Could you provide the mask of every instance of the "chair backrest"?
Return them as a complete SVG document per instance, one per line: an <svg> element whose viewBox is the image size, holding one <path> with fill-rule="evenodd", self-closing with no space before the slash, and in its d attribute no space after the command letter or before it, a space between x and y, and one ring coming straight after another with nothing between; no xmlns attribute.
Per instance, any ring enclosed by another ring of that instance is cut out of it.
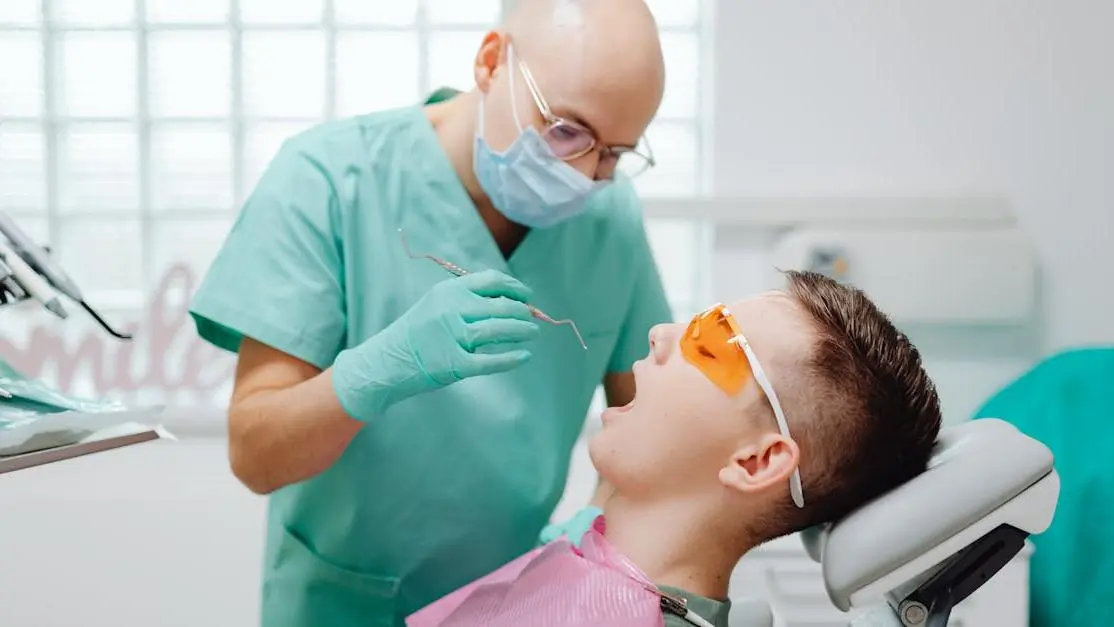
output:
<svg viewBox="0 0 1114 627"><path fill-rule="evenodd" d="M833 603L844 612L852 607L878 603L887 592L921 578L943 562L1004 524L1020 530L1021 534L1042 533L1050 524L1058 496L1059 480L1053 468L1053 455L1047 447L1002 420L985 418L943 430L928 469L904 485L863 506L838 523L803 534L809 555L821 562L826 588Z"/></svg>

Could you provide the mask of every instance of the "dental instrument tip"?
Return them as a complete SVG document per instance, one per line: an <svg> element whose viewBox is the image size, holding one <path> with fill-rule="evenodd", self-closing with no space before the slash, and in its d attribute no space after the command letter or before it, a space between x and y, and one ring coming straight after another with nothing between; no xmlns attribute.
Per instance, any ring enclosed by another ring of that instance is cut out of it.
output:
<svg viewBox="0 0 1114 627"><path fill-rule="evenodd" d="M530 305L529 309L534 316L548 323L556 325L566 325L570 327L576 336L577 340L584 350L588 349L586 344L574 321L570 319L558 320L554 319L536 307Z"/></svg>
<svg viewBox="0 0 1114 627"><path fill-rule="evenodd" d="M582 347L583 350L587 351L588 348L583 338L580 333L575 324L570 321L568 321L573 331L576 335L578 341Z"/></svg>
<svg viewBox="0 0 1114 627"><path fill-rule="evenodd" d="M108 333L114 337L123 340L133 340L133 335L117 331L112 327L85 301L80 301L81 305L90 316Z"/></svg>
<svg viewBox="0 0 1114 627"><path fill-rule="evenodd" d="M67 319L69 314L57 298L54 298L49 301L44 303L44 307L53 314L62 319Z"/></svg>

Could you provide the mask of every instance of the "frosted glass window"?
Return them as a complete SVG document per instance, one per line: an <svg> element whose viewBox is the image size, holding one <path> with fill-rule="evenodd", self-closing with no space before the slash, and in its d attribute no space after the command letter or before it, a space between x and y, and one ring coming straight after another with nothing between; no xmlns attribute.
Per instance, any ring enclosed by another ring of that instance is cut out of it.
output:
<svg viewBox="0 0 1114 627"><path fill-rule="evenodd" d="M160 220L156 225L152 250L153 277L158 280L174 265L183 264L190 268L195 277L201 278L208 269L231 228L235 217L230 214L227 218L178 220L172 219Z"/></svg>
<svg viewBox="0 0 1114 627"><path fill-rule="evenodd" d="M699 56L700 44L699 37L694 34L663 33L661 36L663 55L666 67L666 86L658 116L666 118L688 117L692 118L697 116L697 101L699 89Z"/></svg>
<svg viewBox="0 0 1114 627"><path fill-rule="evenodd" d="M430 88L435 89L446 86L470 91L475 85L474 69L473 64L482 42L486 31L472 31L470 32L435 32L430 35L429 46L429 72Z"/></svg>
<svg viewBox="0 0 1114 627"><path fill-rule="evenodd" d="M9 124L0 124L0 209L15 210L42 210L45 205L45 141L42 131L35 127L21 127Z"/></svg>
<svg viewBox="0 0 1114 627"><path fill-rule="evenodd" d="M49 247L50 239L50 228L49 221L44 217L38 217L30 218L21 216L18 220L18 226L33 242L45 247ZM5 326L9 320L5 318Z"/></svg>
<svg viewBox="0 0 1114 627"><path fill-rule="evenodd" d="M64 24L71 25L93 26L125 24L134 21L136 0L51 0L50 4L52 8L54 20ZM6 2L11 0L2 0Z"/></svg>
<svg viewBox="0 0 1114 627"><path fill-rule="evenodd" d="M243 69L245 113L250 116L277 117L319 117L324 115L326 53L324 35L320 32L292 32L245 32L243 44L244 54Z"/></svg>
<svg viewBox="0 0 1114 627"><path fill-rule="evenodd" d="M211 117L226 116L230 113L231 69L231 43L226 31L183 31L185 32L152 33L149 40L149 105L152 116L187 117Z"/></svg>
<svg viewBox="0 0 1114 627"><path fill-rule="evenodd" d="M234 204L232 185L232 140L227 127L217 127L177 125L168 127L158 127L152 134L151 159L151 188L153 209L232 209Z"/></svg>
<svg viewBox="0 0 1114 627"><path fill-rule="evenodd" d="M66 34L61 41L61 63L58 69L62 82L58 102L60 109L70 116L108 117L134 116L136 112L136 81L137 51L134 33L102 32L76 32Z"/></svg>
<svg viewBox="0 0 1114 627"><path fill-rule="evenodd" d="M659 122L651 125L647 132L647 137L653 149L657 165L635 179L635 186L643 196L683 196L697 193L699 184L697 167L698 161L698 141L696 129L690 124Z"/></svg>
<svg viewBox="0 0 1114 627"><path fill-rule="evenodd" d="M141 229L139 219L124 219L73 218L63 222L60 232L57 254L62 265L86 294L104 291L140 290L142 286L142 272L143 266Z"/></svg>
<svg viewBox="0 0 1114 627"><path fill-rule="evenodd" d="M696 25L699 19L701 0L646 0L647 4L651 10L659 27L691 27Z"/></svg>
<svg viewBox="0 0 1114 627"><path fill-rule="evenodd" d="M336 56L336 102L338 115L345 116L410 104L419 103L419 42L416 33L360 32L349 32L338 35Z"/></svg>
<svg viewBox="0 0 1114 627"><path fill-rule="evenodd" d="M402 0L380 1L358 0L334 0L334 15L338 24L376 24L396 26L404 26L411 25L416 22L419 0Z"/></svg>
<svg viewBox="0 0 1114 627"><path fill-rule="evenodd" d="M155 22L203 23L222 22L229 18L230 10L229 0L147 0L146 9L146 17L148 21Z"/></svg>
<svg viewBox="0 0 1114 627"><path fill-rule="evenodd" d="M502 0L425 0L427 16L432 24L475 24L495 27L500 20Z"/></svg>
<svg viewBox="0 0 1114 627"><path fill-rule="evenodd" d="M433 88L448 86L466 90L474 87L473 61L487 30L499 23L504 0L0 0L0 209L12 212L26 229L54 250L92 299L104 305L115 301L123 318L140 319L136 307L148 299L144 294L172 265L185 264L200 278L227 234L238 209L284 141L332 115L347 116L419 103ZM701 191L699 174L705 170L699 88L711 70L701 65L710 45L701 32L703 0L647 0L661 28L669 79L663 106L648 135L660 164L635 182L644 197L690 195ZM683 317L703 303L701 276L703 227L685 220L650 220L646 223L671 301ZM233 55L234 36L242 36L238 59ZM33 30L45 16L53 28ZM51 51L52 68L44 67L44 50ZM74 385L91 387L84 373ZM152 27L140 32L139 15ZM6 334L19 342L21 330ZM58 123L46 125L48 112Z"/></svg>
<svg viewBox="0 0 1114 627"><path fill-rule="evenodd" d="M0 24L21 25L30 25L39 23L41 15L40 9L42 4L41 0L4 0L0 5Z"/></svg>
<svg viewBox="0 0 1114 627"><path fill-rule="evenodd" d="M120 125L96 124L98 125L75 126L60 138L59 153L60 196L59 200L61 209L73 212L105 210L138 209L138 143L134 126L125 124Z"/></svg>
<svg viewBox="0 0 1114 627"><path fill-rule="evenodd" d="M0 32L0 115L28 117L37 117L42 114L43 100L42 95L43 77L42 40L37 33L8 32Z"/></svg>
<svg viewBox="0 0 1114 627"><path fill-rule="evenodd" d="M323 17L324 0L239 0L241 21L246 24L258 23L268 24L320 23ZM388 2L391 0L365 0L370 3Z"/></svg>

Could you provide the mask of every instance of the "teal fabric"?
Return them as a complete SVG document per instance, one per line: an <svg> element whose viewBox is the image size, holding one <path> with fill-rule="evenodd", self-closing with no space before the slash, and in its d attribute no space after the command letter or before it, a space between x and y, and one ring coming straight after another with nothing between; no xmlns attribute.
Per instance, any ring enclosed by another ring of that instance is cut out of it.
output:
<svg viewBox="0 0 1114 627"><path fill-rule="evenodd" d="M574 546L579 547L583 537L592 526L597 518L603 514L603 510L596 506L590 505L583 508L567 520L550 524L543 529L539 537L539 544L547 544L554 541L563 536Z"/></svg>
<svg viewBox="0 0 1114 627"><path fill-rule="evenodd" d="M1002 390L977 412L978 417L997 417L1016 425L1020 430L1050 447L1061 479L1061 493L1055 518L1048 532L1031 538L1035 548L1031 566L1031 627L1091 627L1108 624L1111 596L1114 592L1114 547L1111 543L1111 522L1114 518L1114 463L1110 462L1114 445L1114 348L1095 348L1069 351L1049 358Z"/></svg>
<svg viewBox="0 0 1114 627"><path fill-rule="evenodd" d="M423 110L416 106L322 124L287 141L261 177L195 295L191 311L202 338L234 352L245 335L324 369L343 351L375 337L449 275L433 262L407 258L396 231L402 227L414 252L435 254L474 272L491 268L515 277L533 289L532 303L557 318L574 318L589 345L585 352L567 326L542 325L527 364L508 372L472 378L397 402L369 421L335 465L313 479L277 491L270 497L261 617L264 627L400 627L405 616L533 548L564 489L570 458L592 396L606 372L625 372L646 353L648 328L671 318L631 184L623 180L597 195L586 213L551 229L531 231L509 259L503 257L460 182Z"/></svg>
<svg viewBox="0 0 1114 627"><path fill-rule="evenodd" d="M435 104L449 100L461 93L459 90L449 87L441 87L433 92L426 100L426 104Z"/></svg>
<svg viewBox="0 0 1114 627"><path fill-rule="evenodd" d="M339 354L332 367L332 383L339 401L348 414L362 420L372 421L380 417L385 410L402 400L471 378L501 373L521 367L532 355L523 345L538 337L540 329L527 304L532 296L529 288L510 276L494 270L484 270L438 282L411 308L386 328L368 340Z"/></svg>

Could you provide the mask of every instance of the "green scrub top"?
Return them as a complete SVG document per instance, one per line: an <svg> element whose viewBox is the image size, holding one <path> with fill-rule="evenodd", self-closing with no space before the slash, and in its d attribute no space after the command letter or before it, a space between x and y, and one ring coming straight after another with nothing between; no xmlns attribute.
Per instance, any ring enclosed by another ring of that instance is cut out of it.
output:
<svg viewBox="0 0 1114 627"><path fill-rule="evenodd" d="M314 478L276 491L270 498L264 574L262 618L264 627L382 627L403 625L403 617L533 548L565 487L570 456L595 390L607 372L625 372L646 353L649 328L672 319L644 229L637 197L628 181L619 181L594 195L585 213L550 229L531 231L508 259L504 258L458 178L422 108L417 106L324 123L285 142L243 208L196 294L190 310L202 338L233 352L244 335L326 370L341 350L361 344L407 311L434 284L452 277L432 261L407 258L396 230L402 227L412 252L438 256L473 271L492 267L516 277L534 289L533 303L554 317L575 319L589 348L585 352L567 326L543 325L527 365L507 373L470 379L400 402L380 416L357 416L368 422L335 465Z"/></svg>
<svg viewBox="0 0 1114 627"><path fill-rule="evenodd" d="M1034 548L1030 570L1030 626L1035 627L1091 627L1110 623L1110 601L1114 596L1114 549L1110 549L1111 521L1114 517L1114 463L1110 463L1114 444L1114 347L1099 347L1067 351L1048 358L992 397L975 416L999 418L1012 423L1021 431L1045 444L1052 451L1061 483L1060 494L1053 522L1047 532L1031 537Z"/></svg>

